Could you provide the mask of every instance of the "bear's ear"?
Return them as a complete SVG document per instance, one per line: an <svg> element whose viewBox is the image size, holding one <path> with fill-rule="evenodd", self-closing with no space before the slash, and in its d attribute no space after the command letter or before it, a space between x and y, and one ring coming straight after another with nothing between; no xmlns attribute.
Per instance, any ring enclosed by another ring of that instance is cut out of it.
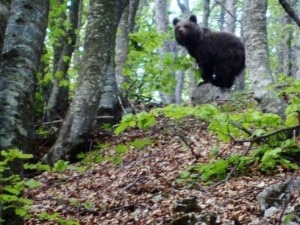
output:
<svg viewBox="0 0 300 225"><path fill-rule="evenodd" d="M178 18L174 18L173 21L173 25L176 26L176 25L180 20Z"/></svg>
<svg viewBox="0 0 300 225"><path fill-rule="evenodd" d="M197 19L196 15L192 14L191 16L190 14L189 20L197 24Z"/></svg>

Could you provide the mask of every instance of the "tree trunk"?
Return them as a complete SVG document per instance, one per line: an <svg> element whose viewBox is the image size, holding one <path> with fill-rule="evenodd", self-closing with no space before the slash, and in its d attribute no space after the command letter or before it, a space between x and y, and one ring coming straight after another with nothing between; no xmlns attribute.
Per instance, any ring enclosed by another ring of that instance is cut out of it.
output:
<svg viewBox="0 0 300 225"><path fill-rule="evenodd" d="M225 5L227 0L223 0L219 2L219 3L221 7L220 15L219 19L220 17L219 22L219 30L222 31L224 30L225 20Z"/></svg>
<svg viewBox="0 0 300 225"><path fill-rule="evenodd" d="M116 40L116 69L115 67L116 75L115 74L118 87L121 88L121 86L124 80L123 74L123 70L125 63L126 62L129 49L129 33L133 32L135 21L135 17L137 10L139 2L139 0L131 0L129 6L127 6L122 15L119 25L119 27Z"/></svg>
<svg viewBox="0 0 300 225"><path fill-rule="evenodd" d="M189 0L184 0L182 4L181 0L177 0L178 7L180 8L182 14L187 17L190 13Z"/></svg>
<svg viewBox="0 0 300 225"><path fill-rule="evenodd" d="M42 52L45 33L47 26L48 12L49 2L46 0L34 2L30 0L13 0L11 6L11 13L8 21L7 26L3 49L3 60L0 65L1 70L0 79L0 120L1 124L0 133L0 150L8 150L13 148L17 148L24 152L28 152L32 153L32 149L31 142L33 134L33 104L35 84L35 78ZM16 225L23 224L22 218L15 215L13 210L9 210L4 212L3 216L5 220L5 225ZM22 175L23 165L19 160L12 163L12 173L16 173Z"/></svg>
<svg viewBox="0 0 300 225"><path fill-rule="evenodd" d="M282 56L281 57L279 62L279 66L280 64L282 68L279 72L280 72L288 76L291 76L292 74L292 47L293 31L291 28L291 18L286 14L285 14L282 19L282 25L284 28L283 37L283 41L281 45L280 44L281 50L282 51L278 54Z"/></svg>
<svg viewBox="0 0 300 225"><path fill-rule="evenodd" d="M104 75L104 85L103 90L104 90L101 96L101 98L99 106L99 115L111 116L112 118L101 122L116 124L120 115L121 115L121 108L119 100L118 101L119 96L117 84L115 74L115 63L112 57L108 66L107 71Z"/></svg>
<svg viewBox="0 0 300 225"><path fill-rule="evenodd" d="M126 62L129 50L129 33L133 31L135 23L135 17L139 4L139 0L132 0L129 4L124 10L119 24L118 29L116 40L116 45L115 49L116 53L115 61L112 59L105 77L104 87L104 91L101 97L99 108L99 115L109 115L113 117L113 119L106 122L116 123L121 115L120 111L123 106L127 107L127 99L125 99L123 103L118 100L122 99L120 91L118 91L122 89L122 84L124 80L129 81L123 75L123 69Z"/></svg>
<svg viewBox="0 0 300 225"><path fill-rule="evenodd" d="M167 13L167 2L164 0L155 0L155 19L157 27L157 32L162 33L167 33L168 22ZM171 94L167 93L160 91L160 97L163 103L166 104L174 103L175 101L174 94L170 93ZM168 40L165 40L164 44L159 48L159 55L162 60L163 58L167 52L169 52Z"/></svg>
<svg viewBox="0 0 300 225"><path fill-rule="evenodd" d="M236 10L235 3L236 5L236 0L226 0L225 7L224 24L224 31L228 32L233 33L235 32L236 14Z"/></svg>
<svg viewBox="0 0 300 225"><path fill-rule="evenodd" d="M300 18L298 14L294 9L292 6L292 4L295 2L289 3L288 1L284 0L279 0L279 2L284 9L287 13L296 23L300 28Z"/></svg>
<svg viewBox="0 0 300 225"><path fill-rule="evenodd" d="M75 47L72 60L74 69L77 70L79 70L81 63L81 53L80 48L82 45L82 35L77 35ZM77 29L78 33L82 28L83 22L82 23L83 12L85 7L83 3L83 0L79 0L78 17L77 25L78 24Z"/></svg>
<svg viewBox="0 0 300 225"><path fill-rule="evenodd" d="M300 79L300 36L296 36L296 45L295 50L296 60L295 65L296 63L296 68L295 77L299 79Z"/></svg>
<svg viewBox="0 0 300 225"><path fill-rule="evenodd" d="M74 97L63 124L60 130L58 138L54 145L44 157L45 162L52 164L60 159L71 159L78 150L84 150L84 147L87 142L87 138L94 122L97 112L104 80L111 60L114 56L115 43L118 24L124 9L129 2L128 0L111 1L103 0L91 0L89 8L88 19L84 48L83 63L79 75L78 85Z"/></svg>
<svg viewBox="0 0 300 225"><path fill-rule="evenodd" d="M3 45L5 34L7 24L10 8L11 0L2 0L0 3L0 54L0 63L2 60L2 53Z"/></svg>
<svg viewBox="0 0 300 225"><path fill-rule="evenodd" d="M175 90L175 103L177 104L181 104L182 100L182 90L183 90L185 74L188 74L189 80L189 89L190 91L189 96L192 96L192 93L195 88L196 90L197 84L197 82L194 75L191 71L192 70L186 71L180 70L176 72L176 76L177 84ZM191 13L190 11L189 4L189 0L185 0L182 2L179 0L177 0L178 7L180 8L181 12L183 15L183 17L189 17L187 16ZM176 45L176 47L174 51L176 54L176 56L179 55L185 56L187 53L185 49L183 48L181 48Z"/></svg>
<svg viewBox="0 0 300 225"><path fill-rule="evenodd" d="M61 39L61 44L58 48L57 53L56 60L54 60L54 80L50 96L48 101L47 108L48 113L47 119L49 120L60 119L59 116L62 116L68 107L69 95L69 82L68 71L73 51L74 51L76 42L76 30L78 27L78 17L80 2L80 0L73 0L70 2L69 15L69 20L71 27L67 30L65 35ZM62 17L66 17L64 14Z"/></svg>
<svg viewBox="0 0 300 225"><path fill-rule="evenodd" d="M204 5L203 10L204 8L203 15L202 26L206 28L208 27L208 22L210 14L210 0L204 0Z"/></svg>
<svg viewBox="0 0 300 225"><path fill-rule="evenodd" d="M246 62L249 73L249 79L252 85L255 97L258 101L263 111L278 113L282 116L285 105L282 101L276 98L276 94L272 91L268 90L268 86L272 84L272 80L269 63L269 56L267 39L266 18L267 4L267 0L244 0L244 9L243 30L245 43L246 53Z"/></svg>

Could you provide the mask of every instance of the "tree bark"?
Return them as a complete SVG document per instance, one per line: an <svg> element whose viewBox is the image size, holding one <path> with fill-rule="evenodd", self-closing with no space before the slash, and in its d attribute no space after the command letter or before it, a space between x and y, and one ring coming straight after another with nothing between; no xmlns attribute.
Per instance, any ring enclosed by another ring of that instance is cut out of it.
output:
<svg viewBox="0 0 300 225"><path fill-rule="evenodd" d="M167 2L164 0L155 0L155 19L157 27L157 32L160 33L167 33L168 22L167 13ZM162 91L160 91L160 97L163 103L166 104L174 103L175 101L175 99L174 94L171 93L169 94ZM170 40L165 40L164 44L159 48L159 55L162 60L163 58L167 52L170 52L168 47L169 41Z"/></svg>
<svg viewBox="0 0 300 225"><path fill-rule="evenodd" d="M115 60L112 59L105 77L104 87L104 91L101 97L99 108L99 115L106 115L108 114L114 118L113 120L105 121L106 122L116 123L122 113L120 111L123 106L127 107L128 100L126 99L122 102L118 99L123 99L119 90L122 90L122 84L124 80L128 81L128 78L123 76L123 71L127 58L129 50L129 33L133 32L135 24L135 18L139 3L139 0L132 0L127 6L124 10L119 24L118 29L116 40L116 45L115 49L116 53Z"/></svg>
<svg viewBox="0 0 300 225"><path fill-rule="evenodd" d="M51 165L60 159L71 159L78 150L83 150L96 116L101 94L103 90L103 84L107 70L111 60L114 56L115 42L117 29L123 10L129 2L128 0L111 1L103 0L91 0L89 8L88 19L84 48L83 63L79 75L78 85L72 102L58 136L57 140L54 145L44 157L43 160Z"/></svg>
<svg viewBox="0 0 300 225"><path fill-rule="evenodd" d="M204 6L203 15L202 26L206 28L208 27L208 22L210 14L210 0L204 0Z"/></svg>
<svg viewBox="0 0 300 225"><path fill-rule="evenodd" d="M260 104L262 110L269 112L278 113L282 116L285 107L284 103L276 97L276 93L270 90L268 90L268 86L273 82L271 75L270 67L269 62L269 56L267 39L266 18L267 4L267 0L244 0L244 11L243 30L245 43L246 53L246 62L249 73L249 79L252 85L255 97Z"/></svg>
<svg viewBox="0 0 300 225"><path fill-rule="evenodd" d="M223 0L219 2L221 8L219 20L219 30L222 31L224 30L225 20L225 5L227 0Z"/></svg>
<svg viewBox="0 0 300 225"><path fill-rule="evenodd" d="M281 73L286 74L284 75L291 76L292 74L292 46L293 32L291 28L291 18L285 13L284 14L281 19L282 21L282 26L284 31L282 34L282 43L279 44L279 53L278 51L279 59L279 67L278 74Z"/></svg>
<svg viewBox="0 0 300 225"><path fill-rule="evenodd" d="M3 49L3 60L0 65L1 70L0 75L0 150L8 150L13 148L17 148L23 152L32 153L31 142L33 135L33 107L34 91L36 82L35 77L41 57L47 25L49 1L45 0L34 2L30 0L13 0L11 4L11 13L8 20ZM5 225L16 225L23 224L23 219L15 215L13 210L9 210L4 212L3 216L5 220ZM22 175L23 165L21 161L16 161L11 164L12 172Z"/></svg>
<svg viewBox="0 0 300 225"><path fill-rule="evenodd" d="M137 10L139 2L139 0L132 0L128 6L125 9L122 15L119 25L119 27L116 40L116 69L115 67L116 74L115 74L118 87L121 88L123 81L124 81L123 72L122 72L126 61L129 50L129 33L133 32L135 23L135 17Z"/></svg>
<svg viewBox="0 0 300 225"><path fill-rule="evenodd" d="M2 0L0 3L0 54L0 63L2 60L2 53L3 45L5 34L7 24L10 8L11 0Z"/></svg>
<svg viewBox="0 0 300 225"><path fill-rule="evenodd" d="M296 68L295 77L299 79L300 79L300 36L296 36L296 43L295 50L296 60L295 65L296 63Z"/></svg>
<svg viewBox="0 0 300 225"><path fill-rule="evenodd" d="M236 10L235 3L236 5L236 0L226 0L225 7L224 23L224 31L228 32L233 33L235 32L236 14Z"/></svg>

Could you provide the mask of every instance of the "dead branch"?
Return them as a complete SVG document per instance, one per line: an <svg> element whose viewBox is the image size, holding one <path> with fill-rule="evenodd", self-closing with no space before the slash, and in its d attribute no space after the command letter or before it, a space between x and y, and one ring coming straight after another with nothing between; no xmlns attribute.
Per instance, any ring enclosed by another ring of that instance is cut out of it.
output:
<svg viewBox="0 0 300 225"><path fill-rule="evenodd" d="M247 139L241 140L234 140L235 143L243 143L248 142L255 143L263 141L269 137L275 135L279 133L291 131L295 130L300 129L300 125L297 125L292 127L286 128L284 128L276 130L267 134L266 134L259 136Z"/></svg>
<svg viewBox="0 0 300 225"><path fill-rule="evenodd" d="M239 160L227 175L226 178L218 182L211 186L209 187L212 188L213 188L220 185L220 184L225 183L229 180L232 175L237 169L241 161ZM243 156L247 155L248 154L252 147L252 143L251 143L247 150L244 152Z"/></svg>

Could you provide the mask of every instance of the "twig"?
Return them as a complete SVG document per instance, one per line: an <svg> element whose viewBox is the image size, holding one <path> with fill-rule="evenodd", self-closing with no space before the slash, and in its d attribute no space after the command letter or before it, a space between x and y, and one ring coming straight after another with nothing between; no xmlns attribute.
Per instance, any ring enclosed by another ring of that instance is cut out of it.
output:
<svg viewBox="0 0 300 225"><path fill-rule="evenodd" d="M49 125L63 122L63 119L58 119L60 120L56 120L42 123L39 125Z"/></svg>
<svg viewBox="0 0 300 225"><path fill-rule="evenodd" d="M292 127L279 129L267 134L251 138L242 140L234 140L235 143L243 143L247 142L256 143L262 141L262 140L279 133L283 132L290 131L298 129L300 129L300 125L297 125Z"/></svg>
<svg viewBox="0 0 300 225"><path fill-rule="evenodd" d="M226 178L221 181L218 182L211 186L209 187L212 188L213 188L220 185L221 184L227 182L230 178L232 174L236 171L241 161L239 160L227 175ZM251 149L252 145L252 143L251 143L247 150L244 152L243 156L247 155Z"/></svg>
<svg viewBox="0 0 300 225"><path fill-rule="evenodd" d="M134 186L134 185L144 177L143 174L141 176L137 177L134 181L123 188L123 190L127 190Z"/></svg>
<svg viewBox="0 0 300 225"><path fill-rule="evenodd" d="M289 198L290 199L285 199L283 202L283 206L282 211L279 217L279 219L277 223L279 225L281 224L282 219L284 215L288 205L291 199L290 195ZM285 189L289 188L292 182L292 180L291 178L286 188Z"/></svg>
<svg viewBox="0 0 300 225"><path fill-rule="evenodd" d="M113 208L108 210L102 213L106 213L120 210L125 209L127 209L134 208L134 204L128 204L130 205L126 205L118 207Z"/></svg>
<svg viewBox="0 0 300 225"><path fill-rule="evenodd" d="M182 135L177 134L176 136L178 136L187 146L191 151L192 155L195 156L196 159L199 159L199 155L198 155L195 153L193 148L192 147L185 139Z"/></svg>
<svg viewBox="0 0 300 225"><path fill-rule="evenodd" d="M239 129L243 131L250 136L252 136L252 133L240 124L236 123L238 122L233 121L229 121L230 124Z"/></svg>

